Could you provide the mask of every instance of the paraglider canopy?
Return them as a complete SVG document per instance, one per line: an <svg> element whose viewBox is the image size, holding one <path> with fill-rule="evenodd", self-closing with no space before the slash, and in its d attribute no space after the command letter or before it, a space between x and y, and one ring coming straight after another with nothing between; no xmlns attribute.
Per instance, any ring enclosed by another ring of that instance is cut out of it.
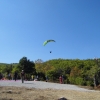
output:
<svg viewBox="0 0 100 100"><path fill-rule="evenodd" d="M55 42L55 40L47 40L43 43L44 47L47 43L51 42Z"/></svg>

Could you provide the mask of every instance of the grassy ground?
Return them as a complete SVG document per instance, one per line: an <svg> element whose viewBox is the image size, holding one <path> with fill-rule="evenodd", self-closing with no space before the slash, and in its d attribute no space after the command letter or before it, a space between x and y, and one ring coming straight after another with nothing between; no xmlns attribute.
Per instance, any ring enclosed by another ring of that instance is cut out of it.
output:
<svg viewBox="0 0 100 100"><path fill-rule="evenodd" d="M63 97L67 98L69 100L100 100L100 92L82 92L71 90L61 90L45 89L33 89L35 88L30 89L23 87L22 88L16 87L0 87L0 100L58 100L58 98Z"/></svg>

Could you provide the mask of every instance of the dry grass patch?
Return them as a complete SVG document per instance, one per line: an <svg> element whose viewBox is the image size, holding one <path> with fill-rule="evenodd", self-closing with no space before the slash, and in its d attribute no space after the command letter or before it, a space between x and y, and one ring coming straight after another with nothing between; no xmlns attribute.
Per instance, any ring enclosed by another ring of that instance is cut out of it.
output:
<svg viewBox="0 0 100 100"><path fill-rule="evenodd" d="M68 99L69 100L100 100L100 92L96 91L97 92L86 92L71 90L64 90L48 89L39 89L31 88L31 89L23 87L19 88L21 87L0 87L0 100L57 100L61 97L64 97Z"/></svg>

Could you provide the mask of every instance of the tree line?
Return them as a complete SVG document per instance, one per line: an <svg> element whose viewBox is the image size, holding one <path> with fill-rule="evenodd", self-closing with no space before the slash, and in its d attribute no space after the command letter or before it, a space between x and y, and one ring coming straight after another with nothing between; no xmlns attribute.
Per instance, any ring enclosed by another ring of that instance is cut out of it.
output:
<svg viewBox="0 0 100 100"><path fill-rule="evenodd" d="M45 80L45 76L48 76L49 80L49 81L54 82L59 82L59 76L62 75L63 75L64 79L64 83L67 84L83 85L86 86L96 86L100 84L100 61L99 57L98 59L86 59L82 60L78 59L54 59L46 61L45 62L41 59L39 59L35 61L34 62L29 60L29 59L26 58L28 57L22 57L19 61L19 63L7 64L2 64L1 62L0 67L0 73L2 73L6 75L9 73L11 73L13 74L16 70L19 74L23 68L23 70L24 70L29 80L31 77L31 75L38 75L39 79L43 81Z"/></svg>
<svg viewBox="0 0 100 100"><path fill-rule="evenodd" d="M30 79L31 75L36 74L35 63L34 62L29 60L29 59L26 58L28 57L22 57L19 61L19 63L5 64L1 63L0 66L0 72L7 80L9 76L7 75L11 74L11 77L13 77L15 72L19 73L18 74L18 79L20 79L20 77L21 79L20 74L23 69L26 74L25 78L26 77L28 79Z"/></svg>

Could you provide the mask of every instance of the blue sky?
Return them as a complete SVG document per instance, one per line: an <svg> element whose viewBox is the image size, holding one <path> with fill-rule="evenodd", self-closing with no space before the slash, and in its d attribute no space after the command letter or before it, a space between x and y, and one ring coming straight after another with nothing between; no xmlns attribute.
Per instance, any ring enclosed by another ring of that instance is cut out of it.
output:
<svg viewBox="0 0 100 100"><path fill-rule="evenodd" d="M1 45L0 52L0 62L5 63L16 63L24 56L25 56L32 61L34 61L38 59L42 59L44 61L51 59L61 58L68 59L85 59L97 57L99 58L100 56L100 47L99 43L100 37L100 0L0 0L0 47ZM49 39L53 39L57 42L55 43L48 43L44 48L43 43L43 42ZM52 51L52 53L51 54L48 52Z"/></svg>

